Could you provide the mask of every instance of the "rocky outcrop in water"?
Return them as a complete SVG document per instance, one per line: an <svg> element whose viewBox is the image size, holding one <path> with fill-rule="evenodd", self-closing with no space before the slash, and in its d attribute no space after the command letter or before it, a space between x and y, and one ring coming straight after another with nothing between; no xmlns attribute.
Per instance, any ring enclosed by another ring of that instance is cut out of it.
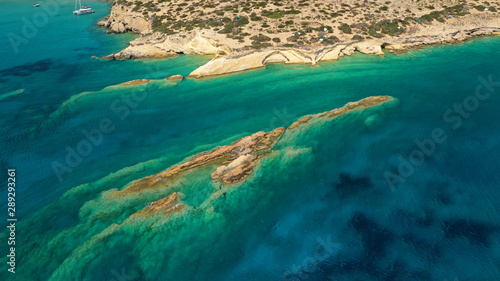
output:
<svg viewBox="0 0 500 281"><path fill-rule="evenodd" d="M189 207L181 203L181 201L183 194L179 192L175 192L160 200L151 203L144 209L137 212L130 217L135 218L161 212L165 215L171 215L179 212Z"/></svg>
<svg viewBox="0 0 500 281"><path fill-rule="evenodd" d="M281 127L267 133L262 131L242 138L228 145L217 147L210 151L199 153L189 158L185 161L156 174L141 179L134 182L122 190L116 191L112 193L112 197L119 198L129 196L133 196L149 190L156 190L175 183L183 177L185 173L197 169L209 166L213 169L210 175L209 175L214 182L224 185L235 184L247 179L253 172L256 166L260 161L272 152L273 148L285 132L289 131L307 129L308 124L332 119L355 110L361 110L395 100L388 96L372 96L356 102L351 102L340 108L318 114L306 116L301 118L286 129ZM160 202L153 206L163 206L164 204Z"/></svg>
<svg viewBox="0 0 500 281"><path fill-rule="evenodd" d="M350 112L354 110L363 109L379 105L385 103L390 102L394 100L394 98L387 96L371 96L373 97L368 97L356 102L349 102L344 106L340 108L333 109L333 110L313 115L304 116L289 126L287 130L299 129L307 124L311 122L316 122L321 119L326 120L338 117L342 115Z"/></svg>
<svg viewBox="0 0 500 281"><path fill-rule="evenodd" d="M361 110L394 101L391 96L372 96L356 102L351 102L340 108L318 114L305 116L296 121L286 129L281 127L267 133L262 131L239 139L231 144L217 147L210 151L199 153L189 158L185 161L156 174L135 181L124 189L112 192L110 196L117 199L138 196L144 192L156 192L184 179L187 172L206 167L210 167L213 172L209 175L214 183L224 186L240 183L249 177L261 160L273 153L273 149L285 133L296 131L307 130L309 124L319 123L333 119L356 110ZM191 208L181 202L184 195L180 192L174 192L166 197L150 203L143 209L137 212L130 217L132 219L154 214L160 214L164 216L169 216Z"/></svg>
<svg viewBox="0 0 500 281"><path fill-rule="evenodd" d="M273 202L288 200L298 193L287 189L286 182L300 175L301 171L307 173L307 167L315 157L312 145L317 134L335 129L327 124L338 117L349 118L345 114L354 110L362 110L392 101L391 97L369 97L335 110L303 117L287 129L278 128L269 132L260 132L241 138L230 144L216 147L208 151L198 153L167 169L143 178L148 161L130 169L124 169L97 181L75 187L27 221L26 225L63 218L76 223L57 229L47 239L26 241L26 245L21 248L29 259L27 263L33 266L41 264L49 269L46 280L72 280L77 276L83 276L89 272L102 273L102 267L92 268L92 262L119 259L115 252L108 256L110 247L136 251L135 254L141 257L164 254L172 258L164 263L163 268L179 259L183 262L188 260L204 247L205 239L198 240L199 236L206 229L215 230L207 235L214 240L207 243L227 243L234 231L227 223L232 223L230 213L239 216L251 215L259 217L260 210L277 207ZM186 249L178 246L198 243L193 252L185 253ZM368 118L374 114L369 112L352 115L353 119ZM76 242L61 248L56 246L67 239ZM21 271L21 280L33 280L32 276ZM153 169L164 165L151 160ZM156 256L152 256L151 267L156 268ZM244 219L238 227L248 229ZM137 252L147 247L151 248L146 252ZM199 258L207 258L207 253L202 253ZM29 235L36 237L36 230ZM335 125L338 130L344 127ZM33 248L41 249L34 253ZM55 256L57 263L52 265Z"/></svg>
<svg viewBox="0 0 500 281"><path fill-rule="evenodd" d="M198 34L191 34L190 36L170 35L157 33L146 37L142 37L130 42L130 46L123 50L117 53L102 57L102 59L133 59L158 58L172 56L179 54L210 55L222 56L231 53L231 51L227 46L223 45L212 39L202 37Z"/></svg>
<svg viewBox="0 0 500 281"><path fill-rule="evenodd" d="M167 80L174 81L178 81L183 79L184 77L181 75L173 75L165 79Z"/></svg>
<svg viewBox="0 0 500 281"><path fill-rule="evenodd" d="M210 151L197 154L191 157L181 164L174 166L159 173L136 181L125 189L115 193L114 196L120 197L132 193L139 193L144 190L157 188L155 187L173 182L185 172L206 165L216 165L217 167L211 176L213 180L226 184L234 184L248 177L253 169L253 166L262 155L274 145L285 130L284 128L278 128L270 132L258 132L243 138L229 145L217 147Z"/></svg>
<svg viewBox="0 0 500 281"><path fill-rule="evenodd" d="M105 88L116 88L129 87L146 85L155 84L159 86L164 85L162 86L171 85L175 85L179 83L183 80L183 76L181 75L173 75L169 77L164 79L141 79L133 80L121 83L116 85L112 85Z"/></svg>

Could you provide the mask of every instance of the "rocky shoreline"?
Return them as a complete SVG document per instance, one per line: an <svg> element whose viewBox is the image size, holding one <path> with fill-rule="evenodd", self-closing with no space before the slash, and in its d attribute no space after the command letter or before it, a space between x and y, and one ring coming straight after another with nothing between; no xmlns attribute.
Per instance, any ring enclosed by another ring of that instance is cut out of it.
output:
<svg viewBox="0 0 500 281"><path fill-rule="evenodd" d="M462 42L471 37L488 36L500 34L500 27L481 27L472 29L457 31L441 35L427 36L422 35L394 38L388 40L339 43L335 45L314 50L295 48L288 48L280 47L261 50L241 52L234 52L228 47L210 38L205 38L198 34L184 37L159 34L139 38L131 42L129 47L117 53L102 57L102 59L135 59L158 58L173 56L178 54L201 55L215 55L214 59L190 73L187 78L203 78L262 68L269 64L275 63L294 64L309 64L314 65L320 62L337 60L344 56L350 56L357 52L370 55L385 56L383 49L391 52L400 51L430 45L450 43L450 44Z"/></svg>
<svg viewBox="0 0 500 281"><path fill-rule="evenodd" d="M206 64L198 68L188 75L188 78L203 78L239 72L253 69L262 68L269 64L275 63L294 64L309 64L314 65L320 62L336 60L344 56L350 56L357 52L369 55L385 56L384 49L390 52L399 51L430 45L462 42L471 37L487 36L500 34L500 28L482 27L469 30L464 30L451 33L440 36L423 36L404 38L402 40L388 41L355 42L344 44L340 44L312 51L290 48L275 48L261 51L257 51L240 54L234 53L226 56L215 58L210 61Z"/></svg>
<svg viewBox="0 0 500 281"><path fill-rule="evenodd" d="M189 36L171 35L167 35L159 33L154 34L149 36L141 37L129 42L129 46L120 52L101 57L101 59L129 60L134 59L161 58L179 54L194 55L210 55L223 56L231 53L231 49L228 47L212 39L203 37L198 34L192 34Z"/></svg>
<svg viewBox="0 0 500 281"><path fill-rule="evenodd" d="M255 50L250 50L241 47L243 43L235 45L231 36L226 37L211 30L199 30L185 31L175 34L168 34L154 31L152 19L148 19L142 14L121 2L115 2L108 17L104 21L100 21L98 25L107 28L109 33L133 32L142 36L130 42L128 47L119 52L101 57L101 59L123 60L136 59L161 58L180 54L197 55L214 55L213 59L189 74L188 78L203 78L233 73L260 68L273 63L296 64L307 64L314 65L320 62L336 60L344 56L349 56L357 52L370 55L384 56L384 50L391 52L396 52L428 45L462 42L467 39L472 37L496 35L500 34L500 19L493 14L484 14L477 12L460 17L449 15L446 21L429 23L414 23L397 28L406 31L393 36L382 36L381 38L359 39L345 37L336 43L324 45L318 42L311 45L293 44L293 47L285 47L292 44L276 44ZM253 34L263 31L247 29ZM327 34L332 30L324 29Z"/></svg>

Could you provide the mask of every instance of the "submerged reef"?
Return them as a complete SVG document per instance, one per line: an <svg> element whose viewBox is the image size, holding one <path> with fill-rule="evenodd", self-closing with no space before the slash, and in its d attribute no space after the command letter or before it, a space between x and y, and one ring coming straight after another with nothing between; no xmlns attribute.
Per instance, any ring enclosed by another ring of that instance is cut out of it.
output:
<svg viewBox="0 0 500 281"><path fill-rule="evenodd" d="M240 249L257 236L267 232L275 210L287 200L296 200L299 194L285 187L291 182L301 181L313 163L315 138L323 132L335 130L329 125L355 119L359 125L370 127L366 120L380 115L382 105L397 105L397 100L388 96L372 96L330 111L303 117L287 128L281 127L268 132L261 131L239 139L230 144L216 147L209 151L198 153L177 164L155 174L141 178L123 186L114 186L121 171L95 182L76 187L68 191L61 197L24 220L24 235L31 238L20 247L23 268L31 268L17 273L14 280L112 280L121 269L138 280L217 280L217 267L223 265L236 249ZM134 167L130 167L126 174L134 173Z"/></svg>
<svg viewBox="0 0 500 281"><path fill-rule="evenodd" d="M210 151L196 154L181 164L174 166L159 173L134 182L126 188L115 193L117 197L132 193L139 193L148 189L153 189L170 181L176 181L184 173L193 169L199 168L205 165L214 164L218 167L211 175L211 179L215 182L220 182L223 184L235 184L247 178L252 172L256 164L264 157L269 154L274 146L280 139L283 134L288 131L307 129L306 125L309 123L315 123L335 118L352 111L366 108L389 102L395 100L391 97L385 96L372 96L356 102L351 102L340 108L314 115L309 115L301 118L286 129L281 127L267 133L262 131L240 139L229 145L217 147Z"/></svg>

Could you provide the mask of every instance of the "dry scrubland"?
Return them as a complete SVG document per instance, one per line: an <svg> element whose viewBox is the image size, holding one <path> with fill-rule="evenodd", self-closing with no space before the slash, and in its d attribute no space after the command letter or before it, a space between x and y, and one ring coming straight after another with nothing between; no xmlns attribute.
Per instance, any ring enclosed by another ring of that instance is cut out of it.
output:
<svg viewBox="0 0 500 281"><path fill-rule="evenodd" d="M425 1L421 0L399 1L314 1L307 0L275 1L189 1L180 0L136 1L119 0L114 3L113 11L108 21L100 23L110 28L110 32L125 32L130 31L144 35L156 33L188 35L192 33L199 33L206 37L216 39L236 51L276 46L308 48L323 45L330 45L341 42L418 34L427 31L432 33L434 25L441 31L455 25L478 27L476 23L486 22L499 17L500 2L476 1Z"/></svg>

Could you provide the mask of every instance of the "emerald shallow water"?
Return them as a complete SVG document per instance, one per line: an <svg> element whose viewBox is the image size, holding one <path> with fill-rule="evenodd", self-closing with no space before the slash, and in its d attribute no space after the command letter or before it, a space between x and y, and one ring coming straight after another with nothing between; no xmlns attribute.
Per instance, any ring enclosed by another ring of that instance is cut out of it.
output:
<svg viewBox="0 0 500 281"><path fill-rule="evenodd" d="M314 67L303 65L272 65L265 69L203 80L185 80L177 85L153 85L122 88L103 88L127 81L144 78L159 79L176 74L186 75L210 58L185 56L163 60L125 61L102 61L89 58L116 52L131 35L107 35L94 24L107 13L108 4L89 1L98 13L86 17L72 16L73 3L63 4L46 25L15 54L6 36L2 36L0 92L8 95L0 100L2 169L17 169L18 261L16 275L7 274L5 261L0 268L2 280L182 280L454 280L494 280L500 275L499 153L498 83L488 88L482 80L500 81L498 49L500 38L483 38L452 46L438 46L380 58L358 54ZM266 158L246 183L230 188L225 199L209 197L215 188L209 177L210 168L190 174L178 186L128 200L111 200L108 195L135 180L162 171L191 155L223 145L255 132L289 125L302 116L330 110L374 94L397 97L398 103L351 114L326 124L316 124L305 133L282 140L271 157ZM189 214L164 223L157 217L139 222L123 223L131 214L177 190L186 194L183 202L192 208ZM414 151L423 151L417 144L432 137L435 129L440 127L447 137L426 159L392 188L385 179L388 172L396 174ZM0 7L13 12L0 20L3 35L21 30L23 15L29 18L36 12L27 1L1 2ZM91 132L100 128L102 120L109 120L114 128L93 145L90 153L78 161L67 157ZM480 85L482 93L492 93L462 115L456 113L455 104L469 103ZM62 172L56 168L68 164L68 159L81 162ZM18 95L7 94L18 89L26 89ZM2 254L7 252L5 242L0 247Z"/></svg>

